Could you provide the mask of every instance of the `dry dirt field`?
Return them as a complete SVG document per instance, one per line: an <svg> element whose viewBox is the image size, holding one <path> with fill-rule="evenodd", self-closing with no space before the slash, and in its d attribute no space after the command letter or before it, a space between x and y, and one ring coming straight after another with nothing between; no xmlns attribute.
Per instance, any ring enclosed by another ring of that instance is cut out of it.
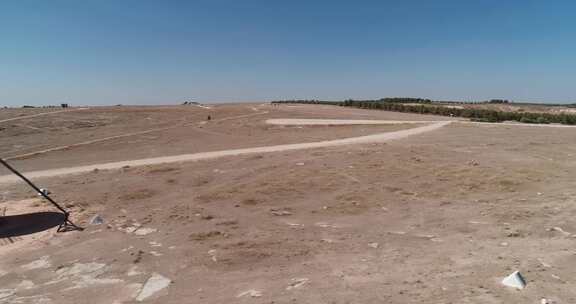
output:
<svg viewBox="0 0 576 304"><path fill-rule="evenodd" d="M576 263L576 189L576 129L539 126L429 122L448 120L441 117L325 106L238 104L213 106L209 109L192 106L141 107L98 107L1 122L7 115L0 110L0 156L30 175L37 171L194 153L326 141L383 133L394 134L432 125L440 127L392 140L220 157L195 161L135 166L34 179L39 185L50 190L53 198L72 210L72 220L86 230L58 233L55 228L32 234L0 239L0 303L364 303L543 303L576 303L574 271ZM0 211L8 216L54 209L23 184L4 181L0 186ZM265 120L286 118L419 121L423 123L383 125L270 125ZM500 284L501 279L518 269L527 281L526 289L518 290ZM105 221L97 226L89 221L97 214ZM0 169L0 181L10 172Z"/></svg>

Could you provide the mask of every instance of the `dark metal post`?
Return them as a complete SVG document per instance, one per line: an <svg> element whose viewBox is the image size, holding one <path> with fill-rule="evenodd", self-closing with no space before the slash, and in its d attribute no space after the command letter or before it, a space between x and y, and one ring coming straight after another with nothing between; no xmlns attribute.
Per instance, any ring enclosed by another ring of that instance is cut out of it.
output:
<svg viewBox="0 0 576 304"><path fill-rule="evenodd" d="M19 177L23 180L38 193L41 195L58 209L65 215L65 223L59 227L58 231L68 231L71 225L72 230L83 230L82 228L75 225L69 219L69 215L70 213L57 203L46 193L39 188L4 160L0 157L0 163L13 173Z"/></svg>

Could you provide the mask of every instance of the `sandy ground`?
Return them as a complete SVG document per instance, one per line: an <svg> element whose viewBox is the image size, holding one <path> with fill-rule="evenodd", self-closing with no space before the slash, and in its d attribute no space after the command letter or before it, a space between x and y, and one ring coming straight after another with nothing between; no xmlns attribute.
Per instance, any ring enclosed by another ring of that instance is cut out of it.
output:
<svg viewBox="0 0 576 304"><path fill-rule="evenodd" d="M385 142L330 146L307 149L222 157L217 159L94 171L79 175L53 177L36 180L72 211L73 219L87 230L80 232L55 233L53 229L0 242L0 302L11 303L271 303L539 303L543 297L554 303L576 302L572 270L576 264L576 252L572 247L576 230L573 177L576 172L576 135L570 128L543 128L502 125L451 123L435 130ZM249 139L248 130L260 128L248 144L277 145L340 139L423 127L415 124L396 129L384 126L361 130L364 126L333 126L265 127L265 119L289 118L429 121L436 117L322 106L273 107L254 105L230 105L204 109L197 107L185 108L201 122L205 120L203 111L213 111L214 118L264 112L268 113L215 123L208 130L216 133L191 140L175 129L132 144L132 150L148 150L156 142L163 146L167 136L175 140L171 145L212 142L203 152L237 149L239 144L228 138ZM128 151L116 144L98 143L12 161L30 171L87 165L78 160L83 154L92 164L108 162L108 151ZM51 209L22 184L0 185L0 197L7 216ZM515 270L521 271L529 284L522 291L502 286L499 280ZM123 122L118 127L105 125L90 131L109 136L126 125L126 134L137 128L137 122ZM83 138L74 132L69 139L64 131L47 131L44 135L59 145ZM114 161L138 159L141 152L114 154ZM169 108L154 115L172 117L166 126L182 113ZM105 223L96 226L88 223L95 214L101 215ZM174 147L158 147L154 153L175 152ZM0 139L9 143L21 140L18 135ZM73 114L89 119L91 109ZM294 132L305 140L288 136Z"/></svg>

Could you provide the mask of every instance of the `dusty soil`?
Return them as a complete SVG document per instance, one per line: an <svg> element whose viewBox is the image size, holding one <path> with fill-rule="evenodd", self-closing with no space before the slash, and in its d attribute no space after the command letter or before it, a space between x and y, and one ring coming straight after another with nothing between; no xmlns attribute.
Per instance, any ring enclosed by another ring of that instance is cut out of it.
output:
<svg viewBox="0 0 576 304"><path fill-rule="evenodd" d="M264 122L268 118L322 118L311 110L306 112L290 107L230 105L231 106L216 106L209 110L193 106L151 107L99 107L76 112L60 113L0 124L5 129L0 131L0 156L13 162L21 170L36 170L144 158L219 150L316 141L349 137L410 128L415 125L357 126L340 126L336 128L325 126L283 126L269 125ZM343 118L342 114L328 108L327 118ZM387 119L391 116L381 114L366 117ZM35 129L23 128L24 124ZM212 118L211 122L206 120L208 115Z"/></svg>
<svg viewBox="0 0 576 304"><path fill-rule="evenodd" d="M572 270L576 265L575 236L576 230L573 177L576 172L576 135L571 128L560 128L452 123L438 130L385 143L343 146L229 157L203 161L97 171L82 175L42 179L38 182L53 193L53 197L71 209L74 221L87 229L81 232L54 233L55 229L2 241L0 248L0 302L21 303L169 303L539 303L542 297L559 304L576 302ZM54 168L102 161L137 158L156 143L156 156L177 153L177 147L165 147L167 138L173 138L173 146L195 142L201 150L232 149L244 144L263 145L331 139L416 127L365 126L287 127L265 131L264 119L276 118L431 120L437 117L312 105L273 107L253 105L222 105L211 109L213 117L268 113L200 125L215 133L191 140L185 136L189 130L176 128L139 142L100 143L33 156L13 163L28 170ZM0 197L8 215L51 209L22 184L0 185ZM187 110L193 123L205 121L205 108L175 109L164 123L159 117L157 124L145 127L168 126ZM124 120L94 129L99 135L118 135L111 130L138 131L137 122ZM527 279L527 289L515 290L501 285L499 280L518 269ZM44 135L62 145L75 142L60 131ZM91 226L90 219L99 213L105 224ZM18 142L20 136L2 137L3 143ZM151 286L165 286L146 297ZM239 143L219 134L250 141ZM80 111L71 115L88 115Z"/></svg>

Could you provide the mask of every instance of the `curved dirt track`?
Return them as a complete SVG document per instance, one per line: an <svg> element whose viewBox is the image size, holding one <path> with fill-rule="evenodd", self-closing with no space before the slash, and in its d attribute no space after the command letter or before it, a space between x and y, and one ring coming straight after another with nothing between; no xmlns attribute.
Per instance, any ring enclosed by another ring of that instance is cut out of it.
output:
<svg viewBox="0 0 576 304"><path fill-rule="evenodd" d="M26 172L26 176L30 178L38 178L49 177L90 172L95 169L105 170L110 169L118 169L127 166L140 166L158 164L211 159L228 156L232 156L256 153L265 153L316 148L355 144L375 143L404 138L410 136L432 131L451 123L450 121L443 121L420 127L392 132L380 133L371 135L340 139L307 143L289 144L249 148L196 153L171 156L132 160L100 164L40 171ZM14 183L20 180L15 176L7 175L5 176L0 176L0 184L5 184Z"/></svg>
<svg viewBox="0 0 576 304"><path fill-rule="evenodd" d="M379 125L402 124L415 124L436 123L440 121L407 121L385 120L358 120L336 119L269 119L265 121L267 124L278 125L341 125Z"/></svg>

